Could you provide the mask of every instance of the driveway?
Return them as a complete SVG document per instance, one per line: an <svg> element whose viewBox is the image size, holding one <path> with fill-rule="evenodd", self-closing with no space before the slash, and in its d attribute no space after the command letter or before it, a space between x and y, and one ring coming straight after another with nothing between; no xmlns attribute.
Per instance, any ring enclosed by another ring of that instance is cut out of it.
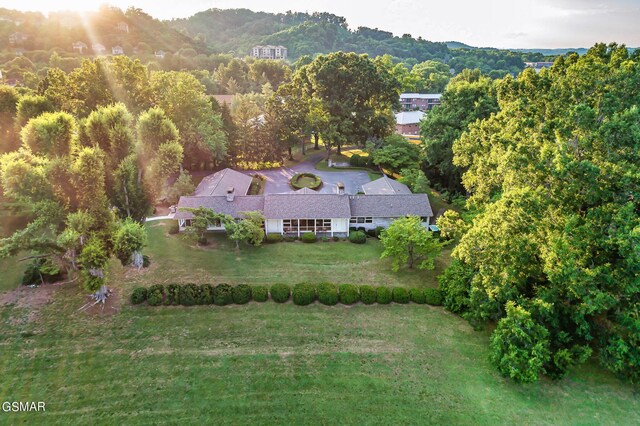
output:
<svg viewBox="0 0 640 426"><path fill-rule="evenodd" d="M362 185L372 181L366 171L356 170L328 172L316 170L314 165L326 155L321 153L311 156L306 160L290 168L282 168L265 170L249 171L243 171L243 173L251 175L257 172L265 176L267 179L264 190L264 194L270 194L290 192L292 189L289 183L292 176L298 173L307 172L319 175L323 182L323 185L318 192L323 193L337 193L337 183L342 182L345 186L345 193L350 194L355 194L362 190Z"/></svg>

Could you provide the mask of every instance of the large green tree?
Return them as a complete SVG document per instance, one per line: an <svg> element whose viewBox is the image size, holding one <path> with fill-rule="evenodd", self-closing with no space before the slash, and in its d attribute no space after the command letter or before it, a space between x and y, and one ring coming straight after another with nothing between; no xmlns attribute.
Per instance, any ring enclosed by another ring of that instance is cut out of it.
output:
<svg viewBox="0 0 640 426"><path fill-rule="evenodd" d="M464 168L463 183L471 195L469 203L480 212L467 227L452 255L470 272L467 315L478 322L510 316L506 306L513 302L530 314L530 328L548 341L549 356L536 357L542 364L534 370L561 378L573 365L584 362L592 348L607 368L632 380L640 380L640 285L640 108L640 63L637 56L630 57L626 47L614 45L595 45L585 56L572 55L558 59L552 68L538 73L528 69L516 78L507 77L497 85L499 112L484 120L476 122L454 144L454 165ZM518 363L508 363L509 349L494 347L494 363L521 370L509 376L518 375L527 380L535 378Z"/></svg>

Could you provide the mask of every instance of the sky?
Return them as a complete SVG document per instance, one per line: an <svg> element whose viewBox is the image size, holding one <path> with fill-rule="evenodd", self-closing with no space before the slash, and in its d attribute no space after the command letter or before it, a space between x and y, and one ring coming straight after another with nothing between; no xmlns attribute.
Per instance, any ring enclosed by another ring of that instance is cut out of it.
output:
<svg viewBox="0 0 640 426"><path fill-rule="evenodd" d="M425 39L433 41L459 41L473 46L507 48L566 48L589 47L598 42L616 42L625 44L630 47L640 47L640 0L437 0L307 0L301 1L281 0L109 0L108 4L125 9L129 6L135 6L160 19L182 18L210 8L247 8L255 11L282 12L289 10L305 12L329 12L346 18L351 28L365 26L390 31L397 35L408 33L415 37L421 36ZM0 7L45 12L60 10L93 10L106 1L74 0L0 0Z"/></svg>

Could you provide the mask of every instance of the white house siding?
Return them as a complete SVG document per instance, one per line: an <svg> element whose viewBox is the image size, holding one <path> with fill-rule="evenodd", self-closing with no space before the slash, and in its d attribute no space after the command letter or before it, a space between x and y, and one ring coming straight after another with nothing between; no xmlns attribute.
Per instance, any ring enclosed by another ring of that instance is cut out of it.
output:
<svg viewBox="0 0 640 426"><path fill-rule="evenodd" d="M349 219L343 218L338 218L336 219L332 219L332 231L334 235L337 234L347 234L349 230Z"/></svg>
<svg viewBox="0 0 640 426"><path fill-rule="evenodd" d="M388 228L393 221L398 218L377 218L372 218L372 223L359 223L355 224L351 223L349 226L353 228L364 228L365 230L374 229L378 227ZM427 217L427 221L422 223L426 228L431 221Z"/></svg>
<svg viewBox="0 0 640 426"><path fill-rule="evenodd" d="M267 234L273 233L277 233L282 234L283 232L283 220L281 219L266 219L265 222L265 229Z"/></svg>

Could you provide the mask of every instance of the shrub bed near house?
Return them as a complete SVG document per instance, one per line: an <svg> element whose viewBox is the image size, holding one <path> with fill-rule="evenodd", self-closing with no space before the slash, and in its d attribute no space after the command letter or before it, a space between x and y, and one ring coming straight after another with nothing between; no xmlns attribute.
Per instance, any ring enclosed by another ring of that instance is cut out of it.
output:
<svg viewBox="0 0 640 426"><path fill-rule="evenodd" d="M376 303L377 297L376 289L374 287L367 285L363 285L359 287L360 293L360 299L364 304L369 305Z"/></svg>
<svg viewBox="0 0 640 426"><path fill-rule="evenodd" d="M441 306L442 304L442 294L441 290L437 289L429 288L425 288L424 290L425 300L427 304L435 306Z"/></svg>
<svg viewBox="0 0 640 426"><path fill-rule="evenodd" d="M277 243L283 241L283 237L281 234L275 233L270 233L266 235L266 242L269 243Z"/></svg>
<svg viewBox="0 0 640 426"><path fill-rule="evenodd" d="M175 284L171 284L165 287L165 298L164 305L176 305L180 303L180 293L182 286Z"/></svg>
<svg viewBox="0 0 640 426"><path fill-rule="evenodd" d="M291 293L290 287L285 284L275 284L271 286L270 291L272 299L277 303L284 303L288 301Z"/></svg>
<svg viewBox="0 0 640 426"><path fill-rule="evenodd" d="M147 288L143 287L137 287L133 289L131 297L131 303L134 304L140 304L147 300Z"/></svg>
<svg viewBox="0 0 640 426"><path fill-rule="evenodd" d="M163 303L164 299L164 286L157 284L150 287L147 292L147 303L151 306L158 306Z"/></svg>
<svg viewBox="0 0 640 426"><path fill-rule="evenodd" d="M251 299L251 287L245 284L241 284L234 287L232 292L233 296L233 302L236 304L244 304L248 303Z"/></svg>
<svg viewBox="0 0 640 426"><path fill-rule="evenodd" d="M339 298L338 294L338 290L335 284L331 283L322 283L317 285L317 291L318 301L323 304L331 306L337 304Z"/></svg>
<svg viewBox="0 0 640 426"><path fill-rule="evenodd" d="M212 304L214 300L213 298L214 288L209 284L203 284L199 287L199 291L197 300L197 304L202 305L208 305Z"/></svg>
<svg viewBox="0 0 640 426"><path fill-rule="evenodd" d="M292 296L294 304L302 306L308 305L314 302L316 298L316 290L314 285L306 283L297 284L293 287Z"/></svg>
<svg viewBox="0 0 640 426"><path fill-rule="evenodd" d="M386 287L378 287L376 290L377 295L376 296L376 300L378 304L389 304L392 300L392 292L390 288Z"/></svg>
<svg viewBox="0 0 640 426"><path fill-rule="evenodd" d="M315 243L317 240L316 234L312 232L306 232L302 234L301 241L305 243Z"/></svg>
<svg viewBox="0 0 640 426"><path fill-rule="evenodd" d="M399 287L395 287L392 291L392 298L395 303L405 304L410 302L410 297L409 293L406 288Z"/></svg>
<svg viewBox="0 0 640 426"><path fill-rule="evenodd" d="M222 283L217 285L214 289L214 304L220 306L227 305L233 303L233 287L226 283Z"/></svg>
<svg viewBox="0 0 640 426"><path fill-rule="evenodd" d="M425 299L424 290L422 289L417 288L413 288L409 290L410 296L411 301L418 304L423 304L425 303Z"/></svg>
<svg viewBox="0 0 640 426"><path fill-rule="evenodd" d="M349 233L349 241L355 244L362 244L366 243L366 234L362 231L353 231Z"/></svg>
<svg viewBox="0 0 640 426"><path fill-rule="evenodd" d="M342 284L339 288L340 303L350 305L355 303L360 300L360 295L358 289L355 285L351 284Z"/></svg>
<svg viewBox="0 0 640 426"><path fill-rule="evenodd" d="M319 189L322 185L322 181L320 177L312 173L300 173L296 174L291 178L290 183L293 188L298 190L306 187L314 190Z"/></svg>
<svg viewBox="0 0 640 426"><path fill-rule="evenodd" d="M259 286L252 286L251 289L251 296L254 301L259 302L266 302L268 299L268 288L265 286L257 285Z"/></svg>

